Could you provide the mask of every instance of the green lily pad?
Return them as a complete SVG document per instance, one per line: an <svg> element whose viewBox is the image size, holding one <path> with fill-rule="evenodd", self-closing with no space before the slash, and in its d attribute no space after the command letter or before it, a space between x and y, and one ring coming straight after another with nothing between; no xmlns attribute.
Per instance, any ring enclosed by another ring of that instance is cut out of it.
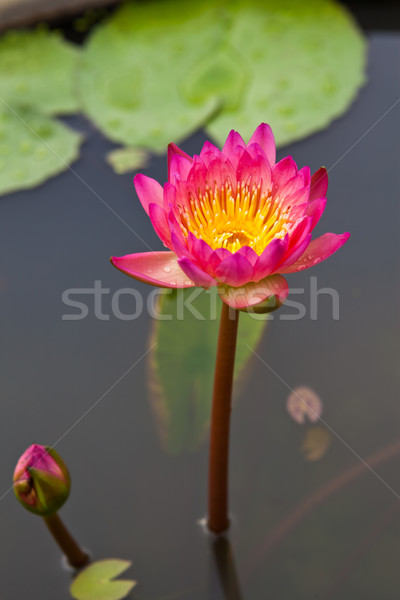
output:
<svg viewBox="0 0 400 600"><path fill-rule="evenodd" d="M74 79L79 53L78 49L62 39L61 35L57 32L41 28L31 31L9 31L0 38L0 85L2 101L11 106L22 105L30 107L48 115L70 113L78 110L78 100L74 88Z"/></svg>
<svg viewBox="0 0 400 600"><path fill-rule="evenodd" d="M147 152L137 148L126 147L124 148L119 148L109 152L106 156L106 160L112 167L117 174L121 174L147 167L149 160L149 155Z"/></svg>
<svg viewBox="0 0 400 600"><path fill-rule="evenodd" d="M343 6L330 0L312 0L308 2L288 0L277 3L273 0L239 0L232 10L232 25L228 32L228 43L239 51L252 73L243 102L237 111L222 110L208 125L207 132L221 144L231 129L237 129L245 139L249 138L258 124L263 121L269 122L273 130L279 146L306 136L327 126L332 120L345 112L365 80L366 45L363 36L350 15Z"/></svg>
<svg viewBox="0 0 400 600"><path fill-rule="evenodd" d="M131 146L141 146L161 153L170 141L177 142L206 123L209 134L222 144L229 130L235 128L248 138L260 122L265 121L272 125L278 144L287 143L321 129L346 110L364 81L365 53L364 38L349 13L333 0L313 0L303 3L296 0L238 0L231 2L203 0L194 4L179 0L151 0L145 3L127 2L94 32L84 53L79 77L82 102L86 111L101 130L112 139Z"/></svg>
<svg viewBox="0 0 400 600"><path fill-rule="evenodd" d="M131 580L122 580L114 581L115 578L131 566L131 561L112 559L106 559L91 564L78 574L74 579L70 587L70 595L77 600L119 600L126 597L130 591L137 583Z"/></svg>
<svg viewBox="0 0 400 600"><path fill-rule="evenodd" d="M198 289L171 291L160 296L158 310L161 320L154 320L152 340L156 345L150 355L150 367L149 380L152 406L157 422L157 427L163 447L167 453L175 454L184 451L194 451L202 441L207 433L210 417L216 351L221 303L215 289L206 291ZM235 367L235 381L242 375L248 362L252 355L250 348L255 348L260 340L266 325L265 317L259 318L241 312L240 316Z"/></svg>
<svg viewBox="0 0 400 600"><path fill-rule="evenodd" d="M12 111L0 104L0 194L2 194L20 189L33 187L62 171L77 158L82 136L72 131L54 119L37 113L26 107L15 107Z"/></svg>
<svg viewBox="0 0 400 600"><path fill-rule="evenodd" d="M209 98L214 97L219 100L223 107L226 109L234 110L239 108L243 96L249 79L249 75L246 71L246 64L239 53L232 48L226 46L221 48L213 48L211 52L197 63L189 73L182 86L183 92L187 100L192 103L199 103L204 102Z"/></svg>
<svg viewBox="0 0 400 600"><path fill-rule="evenodd" d="M192 4L177 0L164 3L160 0L141 4L129 3L123 5L105 25L100 25L91 37L83 56L79 77L81 99L84 109L103 133L113 140L132 146L139 146L163 153L169 141L182 139L206 123L221 104L219 95L213 93L204 98L197 96L194 103L188 102L182 89L184 74L190 72L202 56L209 56L209 51L221 36L224 26L216 17L214 8L204 9L203 5Z"/></svg>

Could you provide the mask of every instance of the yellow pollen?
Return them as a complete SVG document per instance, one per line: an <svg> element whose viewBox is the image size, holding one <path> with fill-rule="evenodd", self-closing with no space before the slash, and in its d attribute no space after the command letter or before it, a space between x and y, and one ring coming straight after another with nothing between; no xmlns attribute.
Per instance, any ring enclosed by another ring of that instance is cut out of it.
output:
<svg viewBox="0 0 400 600"><path fill-rule="evenodd" d="M214 249L223 248L236 253L242 246L250 246L259 256L274 237L283 238L289 230L288 217L287 211L282 212L279 200L273 201L270 194L262 194L260 185L249 185L243 182L238 183L235 197L230 182L226 182L223 186L212 189L207 185L203 194L199 192L197 197L189 197L186 209L182 210L180 214L180 225L183 233L186 237L190 230L197 238L202 239Z"/></svg>

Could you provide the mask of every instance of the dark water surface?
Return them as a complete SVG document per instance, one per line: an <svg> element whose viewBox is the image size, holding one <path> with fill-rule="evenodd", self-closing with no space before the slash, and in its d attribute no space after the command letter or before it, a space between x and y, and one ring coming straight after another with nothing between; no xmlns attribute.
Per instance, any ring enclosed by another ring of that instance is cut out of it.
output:
<svg viewBox="0 0 400 600"><path fill-rule="evenodd" d="M163 249L135 195L130 175L116 176L103 159L111 145L86 120L71 120L87 134L80 160L68 171L34 190L0 198L0 298L2 317L2 364L0 460L1 490L0 598L7 600L67 600L70 575L61 568L60 555L39 519L22 510L8 490L16 460L30 443L54 444L71 470L73 485L70 499L60 515L96 559L115 557L131 559L134 566L125 574L139 581L131 596L138 599L262 600L266 598L396 600L400 593L400 460L399 333L400 82L398 75L400 37L394 33L370 35L368 83L349 112L321 133L279 151L279 158L291 153L299 165L309 164L314 172L323 163L329 168L330 182L327 208L317 233L351 231L351 240L337 255L309 271L289 276L290 286L307 290L291 299L304 302L308 313L300 320L287 319L295 311L289 306L276 313L252 360L247 378L236 398L232 419L230 492L233 524L228 537L218 540L205 534L198 524L206 509L207 442L193 451L169 455L162 448L149 400L147 351L152 323L146 310L137 320L123 321L111 313L111 298L118 289L132 287L147 296L152 289L125 277L110 266L107 257L148 249ZM301 444L315 425L294 423L284 407L291 388L308 385L323 399L323 439L330 438L330 446L320 460L307 460ZM92 294L78 297L89 304L89 315L80 321L62 320L63 313L78 312L62 304L62 292L69 288L93 288L95 280L111 291L103 296L101 319L95 317ZM330 296L319 296L317 318L310 314L310 276L316 276L318 288L333 288L340 295L340 319L333 320ZM162 182L166 175L166 157L154 158L146 172ZM182 145L188 153L198 152L206 137L199 133ZM125 295L119 307L126 313L135 311L133 298ZM179 377L179 363L170 377Z"/></svg>

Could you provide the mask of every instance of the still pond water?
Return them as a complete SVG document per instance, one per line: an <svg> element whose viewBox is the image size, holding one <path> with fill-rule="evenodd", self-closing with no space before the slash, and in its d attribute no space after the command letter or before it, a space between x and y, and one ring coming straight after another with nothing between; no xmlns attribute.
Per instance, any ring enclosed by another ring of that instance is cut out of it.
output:
<svg viewBox="0 0 400 600"><path fill-rule="evenodd" d="M312 270L288 277L293 288L306 290L291 297L308 308L303 319L289 319L297 311L286 306L269 323L237 389L232 417L230 490L232 526L228 536L219 540L205 534L198 522L206 513L207 439L171 454L165 450L151 401L151 353L146 355L155 324L145 309L137 320L119 320L112 310L112 296L121 288L132 287L146 298L152 289L125 277L109 265L108 256L147 250L133 230L154 250L162 247L135 195L130 175L116 176L103 158L112 147L86 120L70 119L86 136L80 160L67 172L32 190L0 198L0 297L2 316L2 370L0 458L1 486L0 597L5 600L67 598L70 574L62 569L59 555L40 520L22 510L8 490L17 458L30 443L55 445L72 472L72 495L60 515L95 559L114 557L132 559L133 567L125 574L138 581L132 599L262 600L266 598L395 600L400 591L400 477L399 327L398 316L399 294L400 133L400 80L393 74L400 57L400 37L396 34L370 34L368 83L349 112L325 131L279 151L279 158L291 153L299 165L309 164L313 171L325 163L331 176L327 208L317 233L351 231L351 240L337 255ZM286 412L286 400L292 388L309 385L323 400L323 423L298 425ZM107 292L102 297L102 318L96 318L92 294L78 297L89 305L88 316L81 320L62 320L62 314L76 312L61 301L64 289L93 288L97 280ZM339 296L339 319L333 318L331 297L319 295L316 314L310 314L310 276L316 277L318 288L333 288ZM309 460L304 440L328 440L329 445L317 460ZM161 181L165 179L166 159L154 157L145 173ZM206 137L200 132L182 144L187 153L197 153ZM134 296L121 296L120 311L134 312ZM176 364L169 376L179 381L181 364ZM170 425L177 436L187 426Z"/></svg>

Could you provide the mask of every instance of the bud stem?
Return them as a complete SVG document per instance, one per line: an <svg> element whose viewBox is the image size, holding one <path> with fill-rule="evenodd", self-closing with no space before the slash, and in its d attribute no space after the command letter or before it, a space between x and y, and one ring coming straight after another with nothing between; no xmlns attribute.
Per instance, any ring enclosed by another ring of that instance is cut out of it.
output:
<svg viewBox="0 0 400 600"><path fill-rule="evenodd" d="M209 468L208 528L215 533L220 533L229 528L228 507L228 479L229 445L231 402L239 312L223 302L220 323L214 381L210 439Z"/></svg>
<svg viewBox="0 0 400 600"><path fill-rule="evenodd" d="M85 565L89 561L89 556L80 547L66 528L57 513L42 517L45 523L52 535L66 557L70 565L75 568L79 568Z"/></svg>

